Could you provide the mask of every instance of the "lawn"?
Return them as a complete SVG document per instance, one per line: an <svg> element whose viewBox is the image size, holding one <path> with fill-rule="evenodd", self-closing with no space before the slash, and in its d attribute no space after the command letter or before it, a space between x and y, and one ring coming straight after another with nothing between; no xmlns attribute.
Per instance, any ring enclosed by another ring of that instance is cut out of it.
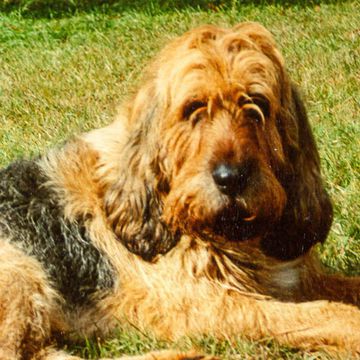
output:
<svg viewBox="0 0 360 360"><path fill-rule="evenodd" d="M66 1L38 0L0 0L0 139L0 166L5 165L16 158L34 156L61 142L73 134L101 126L111 121L121 100L134 90L146 63L168 40L197 25L210 23L227 26L248 20L260 22L272 31L286 59L289 72L302 89L306 101L311 122L318 142L326 185L334 203L335 219L328 241L319 250L324 261L330 268L341 270L348 274L360 274L360 120L360 3L356 1L271 1L180 1L152 0L117 1L73 0ZM168 344L132 329L122 331L112 340L101 344L96 340L90 340L80 346L70 346L77 354L94 358L124 353L133 354L159 348L176 347L186 349L195 347L205 352L219 354L226 358L264 358L314 359L320 354L310 354L279 346L271 340L255 343L239 339L237 343L217 342L212 338L184 339L177 344Z"/></svg>

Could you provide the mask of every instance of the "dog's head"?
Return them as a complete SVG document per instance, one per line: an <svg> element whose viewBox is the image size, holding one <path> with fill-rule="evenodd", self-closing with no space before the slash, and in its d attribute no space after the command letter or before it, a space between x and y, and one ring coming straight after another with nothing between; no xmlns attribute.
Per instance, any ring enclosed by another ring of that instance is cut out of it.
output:
<svg viewBox="0 0 360 360"><path fill-rule="evenodd" d="M263 249L269 254L280 258L289 259L301 255L315 243L324 240L330 227L332 215L331 206L321 180L319 158L302 101L287 75L282 58L270 33L258 24L246 23L229 30L207 26L190 31L167 46L149 68L147 81L134 98L127 115L127 125L130 130L129 143L124 151L127 176L109 191L105 199L109 220L119 238L132 251L148 259L171 248L181 234L189 234L213 241L237 242L260 237Z"/></svg>

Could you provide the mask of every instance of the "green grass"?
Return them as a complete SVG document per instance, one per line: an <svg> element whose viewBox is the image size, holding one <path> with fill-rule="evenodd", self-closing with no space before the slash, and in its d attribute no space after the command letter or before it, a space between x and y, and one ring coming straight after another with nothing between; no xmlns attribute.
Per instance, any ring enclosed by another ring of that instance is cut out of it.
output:
<svg viewBox="0 0 360 360"><path fill-rule="evenodd" d="M111 120L121 99L134 89L145 64L168 40L190 28L205 23L228 25L247 20L260 21L273 32L286 58L289 71L302 88L308 105L309 114L318 143L327 187L333 199L335 210L335 219L328 241L321 248L322 258L328 266L352 274L360 274L360 204L360 125L359 116L360 94L360 4L356 1L325 1L319 4L309 1L275 1L268 3L261 1L141 1L93 1L0 0L0 72L0 166L5 165L16 158L33 156L62 141L73 134L101 126ZM72 347L76 352L93 358L124 353L132 354L170 346L185 349L194 347L229 358L239 353L239 358L264 358L312 359L318 356L281 347L270 341L259 343L239 340L235 343L217 342L212 339L185 339L177 344L167 344L133 331L123 331L111 341L98 345L97 341L90 341L79 347Z"/></svg>
<svg viewBox="0 0 360 360"><path fill-rule="evenodd" d="M132 355L143 354L155 350L171 349L181 351L197 351L200 353L219 356L224 360L261 359L291 359L296 360L331 359L326 354L318 352L309 353L303 352L283 346L280 346L274 342L268 339L260 342L251 342L240 338L231 342L226 340L220 341L210 337L204 337L200 339L196 339L184 338L175 343L171 343L159 340L147 335L134 330L123 331L119 330L112 339L105 342L98 340L87 340L80 345L76 346L72 344L68 347L73 353L84 358L97 359L100 357L112 358L124 354Z"/></svg>

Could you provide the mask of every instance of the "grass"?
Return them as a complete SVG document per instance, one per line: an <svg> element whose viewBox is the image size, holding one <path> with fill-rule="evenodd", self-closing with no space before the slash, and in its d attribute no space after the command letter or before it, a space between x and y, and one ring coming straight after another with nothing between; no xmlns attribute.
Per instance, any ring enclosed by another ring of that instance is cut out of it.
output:
<svg viewBox="0 0 360 360"><path fill-rule="evenodd" d="M0 138L0 166L5 165L16 158L33 156L77 133L101 126L111 120L121 99L134 89L145 64L168 40L192 27L205 23L228 25L247 20L260 21L273 32L286 58L289 71L302 88L308 105L308 110L320 151L326 184L335 205L335 219L328 241L320 249L324 262L330 267L351 274L359 274L360 256L360 156L360 125L359 116L360 94L360 6L357 1L326 1L317 3L308 1L221 1L127 1L65 0L56 2L43 0L0 0ZM326 355L310 354L279 346L271 341L256 343L239 339L236 343L218 342L211 338L185 339L176 344L167 344L133 330L122 330L113 340L99 344L97 340L88 341L81 346L71 347L76 353L92 358L115 355L122 353L132 354L169 346L184 349L195 347L207 352L219 354L226 358L263 358L313 359Z"/></svg>
<svg viewBox="0 0 360 360"><path fill-rule="evenodd" d="M142 354L153 350L172 349L180 351L195 351L212 355L220 356L222 360L249 359L288 359L297 360L330 359L330 357L323 353L311 353L301 352L295 349L279 345L268 339L261 342L251 342L240 338L231 342L226 340L220 341L210 337L204 337L200 339L196 339L184 338L175 343L170 343L156 339L141 333L135 330L131 331L128 330L124 331L119 330L112 339L105 342L98 340L88 340L79 346L70 345L71 352L85 358L96 359L100 357L112 358L124 354L133 355Z"/></svg>

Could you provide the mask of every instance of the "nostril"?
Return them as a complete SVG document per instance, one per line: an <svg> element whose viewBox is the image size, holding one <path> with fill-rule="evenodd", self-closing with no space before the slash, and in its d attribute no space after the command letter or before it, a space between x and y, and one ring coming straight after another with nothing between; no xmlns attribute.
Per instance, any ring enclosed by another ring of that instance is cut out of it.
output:
<svg viewBox="0 0 360 360"><path fill-rule="evenodd" d="M220 191L228 195L235 195L240 192L245 188L250 172L250 167L246 164L239 166L234 165L230 164L226 164L222 163L215 168L212 173L213 178Z"/></svg>
<svg viewBox="0 0 360 360"><path fill-rule="evenodd" d="M237 176L236 172L237 172L235 167L225 164L221 164L215 168L212 174L213 177L217 185L225 186L234 181Z"/></svg>

